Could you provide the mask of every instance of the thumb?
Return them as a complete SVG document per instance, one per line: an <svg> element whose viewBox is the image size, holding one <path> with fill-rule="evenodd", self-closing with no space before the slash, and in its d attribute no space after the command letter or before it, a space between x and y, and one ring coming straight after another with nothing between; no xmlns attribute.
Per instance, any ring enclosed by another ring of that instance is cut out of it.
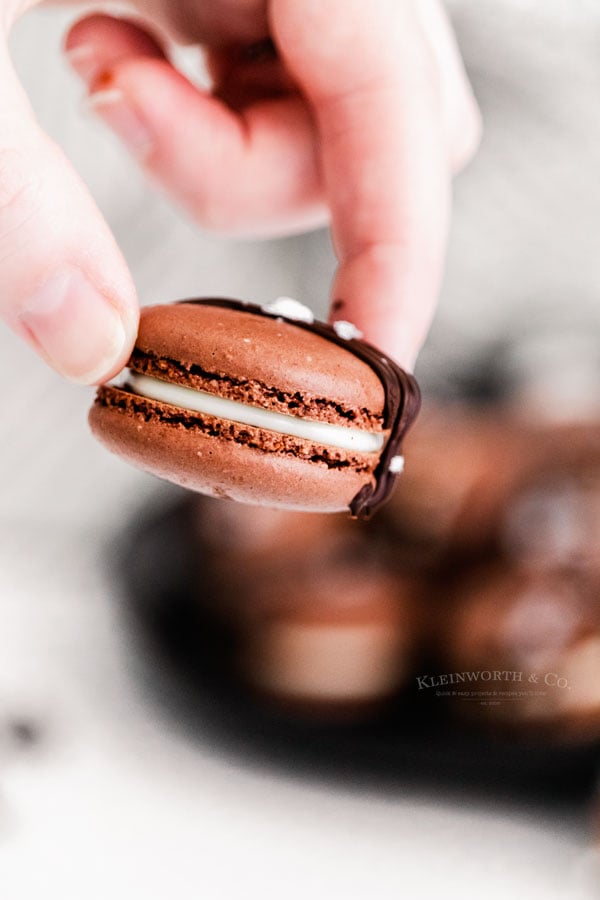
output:
<svg viewBox="0 0 600 900"><path fill-rule="evenodd" d="M22 337L57 371L76 382L91 384L108 379L125 364L135 337L138 313L133 284L124 261L107 226L86 189L60 149L39 128L11 64L5 45L0 48L0 179L0 318Z"/></svg>

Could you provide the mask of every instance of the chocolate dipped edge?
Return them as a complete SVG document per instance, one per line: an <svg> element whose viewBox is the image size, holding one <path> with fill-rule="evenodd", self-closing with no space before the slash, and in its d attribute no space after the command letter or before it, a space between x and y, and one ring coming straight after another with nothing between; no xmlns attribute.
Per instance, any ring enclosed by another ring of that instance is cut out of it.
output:
<svg viewBox="0 0 600 900"><path fill-rule="evenodd" d="M416 379L404 370L389 357L370 344L361 340L341 338L331 325L317 320L310 322L289 318L276 312L272 313L253 303L223 298L196 298L177 301L183 303L228 308L286 322L294 326L314 333L351 352L369 366L379 378L384 388L384 427L390 431L390 435L383 449L377 466L374 471L375 485L370 484L364 485L351 501L349 507L352 517L359 519L368 519L388 500L397 477L389 468L392 458L400 454L403 439L416 418L421 407L421 393Z"/></svg>

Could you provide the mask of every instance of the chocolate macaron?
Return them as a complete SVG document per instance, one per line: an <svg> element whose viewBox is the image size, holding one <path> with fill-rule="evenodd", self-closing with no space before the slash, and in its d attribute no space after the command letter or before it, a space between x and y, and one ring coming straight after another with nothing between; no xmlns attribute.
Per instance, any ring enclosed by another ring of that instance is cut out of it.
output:
<svg viewBox="0 0 600 900"><path fill-rule="evenodd" d="M396 475L402 466L401 440L419 409L419 392L415 380L381 352L352 336L352 326L333 327L313 320L309 310L291 300L265 308L232 300L207 299L150 307L142 311L139 335L122 383L100 386L89 418L93 433L110 450L147 471L192 490L249 503L328 512L349 508L355 517L367 518L389 495Z"/></svg>

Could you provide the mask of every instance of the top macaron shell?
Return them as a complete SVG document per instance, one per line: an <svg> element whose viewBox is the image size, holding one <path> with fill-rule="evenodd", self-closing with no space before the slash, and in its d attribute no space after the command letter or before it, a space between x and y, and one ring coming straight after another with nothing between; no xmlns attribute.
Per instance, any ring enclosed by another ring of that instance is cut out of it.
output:
<svg viewBox="0 0 600 900"><path fill-rule="evenodd" d="M384 388L374 369L349 350L287 320L205 303L186 302L146 308L142 313L139 334L130 363L130 370L253 405L313 420L371 432L382 432L386 401ZM126 389L111 385L100 388L89 418L93 432L109 449L155 475L206 494L257 504L327 512L346 510L354 497L366 484L372 484L380 454L349 451L213 417L145 398Z"/></svg>
<svg viewBox="0 0 600 900"><path fill-rule="evenodd" d="M385 403L384 389L375 372L355 355L315 334L280 318L262 316L222 307L183 302L146 308L142 313L136 349L157 358L180 361L187 369L193 366L228 379L256 382L290 395L300 392L322 407L324 399L355 414L365 407L373 416L382 417ZM319 419L322 414L305 409L302 414Z"/></svg>

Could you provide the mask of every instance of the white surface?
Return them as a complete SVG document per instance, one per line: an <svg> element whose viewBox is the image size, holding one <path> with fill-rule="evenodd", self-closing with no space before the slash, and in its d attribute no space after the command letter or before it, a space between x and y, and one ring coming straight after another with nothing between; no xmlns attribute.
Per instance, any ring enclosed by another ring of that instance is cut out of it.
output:
<svg viewBox="0 0 600 900"><path fill-rule="evenodd" d="M4 394L0 433L0 716L31 715L45 728L45 739L28 753L5 747L0 765L0 892L7 900L194 897L234 898L436 898L575 897L571 878L583 840L569 822L546 821L520 810L489 808L448 796L427 797L399 791L384 798L295 781L250 767L176 734L141 689L133 652L119 623L114 588L101 577L96 557L102 538L120 528L128 511L158 489L157 483L107 455L87 434L85 416L92 392L64 384L4 331L0 335L0 378L12 388ZM600 119L597 113L600 76L600 10L585 0L457 0L452 4L487 125L481 157L456 183L456 211L444 301L424 365L440 373L478 347L520 330L597 328L600 316L598 236ZM321 314L332 267L331 252L321 236L267 243L230 243L204 236L146 185L108 134L76 113L80 88L59 63L56 51L66 15L43 11L22 22L14 37L15 56L41 121L60 140L97 197L129 261L145 303L201 294L231 295L260 302L284 293L306 299Z"/></svg>

